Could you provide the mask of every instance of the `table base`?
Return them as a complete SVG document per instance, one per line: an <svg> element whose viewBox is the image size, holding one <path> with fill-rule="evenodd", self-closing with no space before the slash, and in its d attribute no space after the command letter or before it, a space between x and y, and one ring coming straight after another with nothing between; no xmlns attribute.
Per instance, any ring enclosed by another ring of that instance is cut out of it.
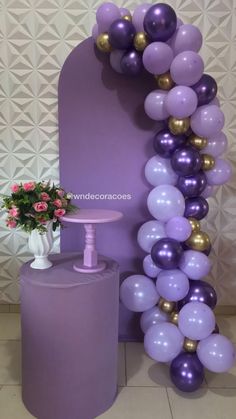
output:
<svg viewBox="0 0 236 419"><path fill-rule="evenodd" d="M103 261L98 261L97 265L91 267L84 265L84 261L82 257L80 260L76 261L77 262L73 265L73 269L78 272L89 273L94 273L103 271L106 267L106 263Z"/></svg>

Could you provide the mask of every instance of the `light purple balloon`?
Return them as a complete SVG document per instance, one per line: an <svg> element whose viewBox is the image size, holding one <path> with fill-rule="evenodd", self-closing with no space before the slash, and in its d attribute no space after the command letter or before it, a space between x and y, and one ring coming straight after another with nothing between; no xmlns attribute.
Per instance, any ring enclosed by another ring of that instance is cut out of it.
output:
<svg viewBox="0 0 236 419"><path fill-rule="evenodd" d="M173 324L168 322L163 322L150 327L147 331L144 338L144 346L145 350L150 357L155 360L159 362L167 362L171 361L181 352L184 340L184 337L177 327Z"/></svg>
<svg viewBox="0 0 236 419"><path fill-rule="evenodd" d="M151 185L156 186L163 184L166 184L175 185L177 182L178 177L172 167L169 159L165 159L159 156L160 155L156 155L147 161L145 168L145 176L147 180Z"/></svg>
<svg viewBox="0 0 236 419"><path fill-rule="evenodd" d="M166 233L165 231L164 224L161 222L156 220L152 220L145 223L140 227L138 232L137 239L139 246L145 251L149 253L150 253L153 246L160 238L162 238L166 237Z"/></svg>
<svg viewBox="0 0 236 419"><path fill-rule="evenodd" d="M201 302L192 302L185 304L179 313L178 320L178 326L183 335L188 338L194 340L199 340L207 338L211 334L215 328L215 322L216 324L215 316L211 308L207 305Z"/></svg>
<svg viewBox="0 0 236 419"><path fill-rule="evenodd" d="M184 24L182 20L181 19L177 17L177 29Z"/></svg>
<svg viewBox="0 0 236 419"><path fill-rule="evenodd" d="M193 114L197 108L198 100L197 96L193 89L189 87L185 86L176 86L169 91L166 97L165 104L166 108L170 115L177 118L182 119L180 118L185 118Z"/></svg>
<svg viewBox="0 0 236 419"><path fill-rule="evenodd" d="M121 7L123 8L120 8L120 11L121 17L127 16L131 17L131 13L130 13L129 9L125 8Z"/></svg>
<svg viewBox="0 0 236 419"><path fill-rule="evenodd" d="M161 323L166 322L170 319L169 318L168 314L164 313L159 307L156 306L142 313L140 320L140 325L143 332L144 333L146 333L148 329L152 326Z"/></svg>
<svg viewBox="0 0 236 419"><path fill-rule="evenodd" d="M200 341L197 348L197 354L200 361L206 368L213 372L220 373L228 372L227 371L234 366L236 358L235 348L229 339L224 336L220 334L213 334L205 339Z"/></svg>
<svg viewBox="0 0 236 419"><path fill-rule="evenodd" d="M205 153L212 155L214 157L218 157L223 154L226 150L228 145L228 143L226 135L222 132L219 133L214 136L215 137L208 138L207 143L207 145L202 152Z"/></svg>
<svg viewBox="0 0 236 419"><path fill-rule="evenodd" d="M119 9L114 3L108 2L106 2L101 5L100 5L96 13L96 17L100 32L106 32L108 31L110 26L113 22L115 20L120 18L121 14Z"/></svg>
<svg viewBox="0 0 236 419"><path fill-rule="evenodd" d="M216 105L216 106L220 107L220 102L218 98L216 97L208 104L211 105Z"/></svg>
<svg viewBox="0 0 236 419"><path fill-rule="evenodd" d="M228 161L221 159L217 159L215 162L215 166L210 170L206 171L206 175L208 184L211 185L221 185L228 182L230 179L232 175L232 169L230 164Z"/></svg>
<svg viewBox="0 0 236 419"><path fill-rule="evenodd" d="M171 39L171 46L175 55L177 55L182 52L187 51L191 51L198 52L200 49L202 45L202 35L199 29L195 26L191 24L182 24L178 29Z"/></svg>
<svg viewBox="0 0 236 419"><path fill-rule="evenodd" d="M143 275L132 275L124 280L121 285L120 290L120 297L123 304L130 310L136 312L142 312L147 310L151 308L156 305L159 299L159 295L157 293L155 285L151 279Z"/></svg>
<svg viewBox="0 0 236 419"><path fill-rule="evenodd" d="M185 209L185 201L183 196L181 192L175 187L171 185L161 185L156 187L150 192L148 196L147 203L148 209L152 216L157 219L161 221L167 222L171 218L178 216L183 216Z"/></svg>
<svg viewBox="0 0 236 419"><path fill-rule="evenodd" d="M143 54L143 64L146 70L152 74L159 75L157 74L162 74L168 71L172 62L173 58L173 52L169 45L163 42L153 42L146 47Z"/></svg>
<svg viewBox="0 0 236 419"><path fill-rule="evenodd" d="M133 15L132 22L135 27L137 32L141 32L144 31L143 23L144 17L146 13L151 6L152 5L148 3L144 3L139 5L135 8Z"/></svg>
<svg viewBox="0 0 236 419"><path fill-rule="evenodd" d="M201 196L205 198L206 199L213 196L214 194L215 196L215 191L216 193L214 186L212 185L207 184L204 190L201 194Z"/></svg>
<svg viewBox="0 0 236 419"><path fill-rule="evenodd" d="M144 105L145 111L146 113L151 119L159 121L167 119L169 117L169 113L167 111L165 107L165 101L167 94L167 92L162 90L155 90L148 94L148 95L145 100Z"/></svg>
<svg viewBox="0 0 236 419"><path fill-rule="evenodd" d="M117 72L121 74L123 74L123 72L121 68L121 60L124 55L126 51L124 50L113 50L110 54L110 64L113 69Z"/></svg>
<svg viewBox="0 0 236 419"><path fill-rule="evenodd" d="M96 42L96 40L99 34L99 31L98 24L94 24L93 28L92 29L92 37L95 42Z"/></svg>
<svg viewBox="0 0 236 419"><path fill-rule="evenodd" d="M157 267L155 263L153 261L150 254L143 259L143 265L144 273L148 276L152 278L156 278L157 276L161 271L161 269Z"/></svg>
<svg viewBox="0 0 236 419"><path fill-rule="evenodd" d="M194 133L202 137L210 138L218 134L222 129L224 125L225 119L223 113L218 106L214 105L205 105L199 107L192 116L190 124L192 129Z"/></svg>
<svg viewBox="0 0 236 419"><path fill-rule="evenodd" d="M166 224L165 229L167 236L181 242L186 241L190 236L192 232L191 224L187 218L179 216L178 216L171 218Z"/></svg>
<svg viewBox="0 0 236 419"><path fill-rule="evenodd" d="M198 82L203 74L204 66L203 60L199 54L193 51L184 51L177 55L172 62L170 69L171 75L176 84L190 86Z"/></svg>
<svg viewBox="0 0 236 419"><path fill-rule="evenodd" d="M164 270L158 274L156 285L157 291L160 296L169 301L174 301L176 302L182 300L188 293L190 287L188 278L183 272L178 269L172 270Z"/></svg>
<svg viewBox="0 0 236 419"><path fill-rule="evenodd" d="M183 253L183 254L180 261L179 267L189 278L194 280L198 280L202 278L207 275L210 271L212 264L209 258L203 253L198 251L192 250L188 250Z"/></svg>

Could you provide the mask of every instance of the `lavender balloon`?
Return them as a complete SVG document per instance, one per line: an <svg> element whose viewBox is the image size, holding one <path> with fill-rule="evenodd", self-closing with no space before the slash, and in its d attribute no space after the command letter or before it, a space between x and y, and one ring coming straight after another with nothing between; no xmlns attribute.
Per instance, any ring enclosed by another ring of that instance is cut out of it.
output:
<svg viewBox="0 0 236 419"><path fill-rule="evenodd" d="M217 301L217 297L216 293L214 289L210 284L205 281L199 280L191 280L190 282L190 286L188 294L178 303L178 308L179 310L186 304L190 302L199 302L203 303L207 305L213 310L216 305Z"/></svg>
<svg viewBox="0 0 236 419"><path fill-rule="evenodd" d="M198 220L204 219L209 210L209 205L207 201L202 196L198 196L200 197L189 198L185 200L185 209L184 216L188 218L192 217Z"/></svg>
<svg viewBox="0 0 236 419"><path fill-rule="evenodd" d="M138 232L137 239L139 246L145 251L149 253L150 253L153 246L160 238L162 238L166 237L166 233L165 231L164 224L161 222L156 220L152 220L143 224L140 228Z"/></svg>
<svg viewBox="0 0 236 419"><path fill-rule="evenodd" d="M198 302L189 302L180 310L178 318L178 326L181 332L185 336L190 339L195 340L199 340L207 338L213 331L215 327L215 317L213 312L206 304Z"/></svg>
<svg viewBox="0 0 236 419"><path fill-rule="evenodd" d="M155 306L159 299L159 295L158 295L153 281L149 278L143 275L132 275L124 280L120 288L120 297L123 304L130 310L136 312L142 312L147 310Z"/></svg>
<svg viewBox="0 0 236 419"><path fill-rule="evenodd" d="M204 68L204 64L202 59L199 54L193 51L184 51L177 55L174 59L171 65L170 70L172 78L175 82L175 83L180 85L191 86L199 81L203 73Z"/></svg>
<svg viewBox="0 0 236 419"><path fill-rule="evenodd" d="M185 197L196 197L200 195L203 191L207 183L207 181L205 173L201 171L198 172L198 173L193 176L184 177L182 176L179 177L176 185Z"/></svg>
<svg viewBox="0 0 236 419"><path fill-rule="evenodd" d="M197 174L200 171L202 163L201 156L199 152L194 148L190 146L186 146L176 150L173 154L171 160L171 165L175 173L180 176L189 176Z"/></svg>
<svg viewBox="0 0 236 419"><path fill-rule="evenodd" d="M103 32L107 32L110 26L113 22L114 20L119 19L121 15L119 9L115 4L110 2L105 2L107 3L103 3L101 6L100 5L96 13L96 17L99 28L100 33Z"/></svg>
<svg viewBox="0 0 236 419"><path fill-rule="evenodd" d="M144 18L144 29L152 41L167 41L174 33L176 29L177 25L177 17L175 12L173 8L168 5L163 3L159 3L149 8Z"/></svg>
<svg viewBox="0 0 236 419"><path fill-rule="evenodd" d="M188 117L194 113L197 107L198 102L196 93L189 87L185 86L177 86L172 88L167 95L165 103L166 108L170 115L179 119Z"/></svg>
<svg viewBox="0 0 236 419"><path fill-rule="evenodd" d="M124 19L118 19L114 21L113 22L109 29L109 38L111 46L116 49L126 49L131 47L132 46L135 34L135 28L133 24L129 21Z"/></svg>
<svg viewBox="0 0 236 419"><path fill-rule="evenodd" d="M200 387L203 382L204 378L204 369L196 354L186 353L180 353L172 362L170 368L170 375L172 381L178 389L184 392L191 392L195 391Z"/></svg>
<svg viewBox="0 0 236 419"><path fill-rule="evenodd" d="M204 106L200 106L191 117L191 128L195 134L199 135L199 136L208 138L217 135L222 129L224 125L224 121L225 121L223 112L219 108L218 106L214 105L206 105Z"/></svg>
<svg viewBox="0 0 236 419"><path fill-rule="evenodd" d="M146 14L148 10L151 6L152 5L148 3L144 3L139 5L135 8L132 19L133 26L134 25L137 32L143 32L144 30L143 23L145 14Z"/></svg>
<svg viewBox="0 0 236 419"><path fill-rule="evenodd" d="M215 164L214 168L206 172L206 175L208 184L213 185L221 185L227 182L231 178L232 174L232 170L231 166L229 162L222 159L217 159L215 163Z"/></svg>
<svg viewBox="0 0 236 419"><path fill-rule="evenodd" d="M147 201L148 210L154 218L158 219L165 222L171 218L175 216L183 216L184 211L185 207L185 201L183 196L179 190L175 187L171 185L161 185L156 187L149 193Z"/></svg>
<svg viewBox="0 0 236 419"><path fill-rule="evenodd" d="M234 366L236 358L235 348L228 338L220 334L214 334L201 341L198 345L197 350L197 354L202 364L208 369L213 372L220 373L226 372Z"/></svg>
<svg viewBox="0 0 236 419"><path fill-rule="evenodd" d="M179 267L189 278L194 280L198 280L202 278L207 275L210 271L212 264L208 257L203 253L198 251L190 250L188 250L183 253L179 265Z"/></svg>
<svg viewBox="0 0 236 419"><path fill-rule="evenodd" d="M126 8L122 8L124 7L120 8L120 13L121 17L128 16L131 18L132 17L130 11Z"/></svg>
<svg viewBox="0 0 236 419"><path fill-rule="evenodd" d="M208 138L207 142L207 146L204 148L203 152L211 155L214 157L218 157L223 154L226 150L228 145L228 143L226 135L222 132L221 132L214 136L215 137Z"/></svg>
<svg viewBox="0 0 236 419"><path fill-rule="evenodd" d="M156 134L154 138L154 142L153 145L155 150L161 157L166 158L170 158L175 150L185 144L187 138L183 135L174 135L167 129L163 129Z"/></svg>
<svg viewBox="0 0 236 419"><path fill-rule="evenodd" d="M167 236L176 240L182 242L186 240L191 236L192 230L190 222L184 217L177 216L172 218L166 223L165 229Z"/></svg>
<svg viewBox="0 0 236 419"><path fill-rule="evenodd" d="M163 158L157 155L149 159L145 167L145 176L147 180L151 185L156 186L163 184L167 184L174 185L177 183L177 176L173 169L172 168L169 160Z"/></svg>
<svg viewBox="0 0 236 419"><path fill-rule="evenodd" d="M161 271L161 269L157 267L155 263L153 261L150 254L143 259L143 265L144 273L148 276L152 278L156 278L157 276Z"/></svg>
<svg viewBox="0 0 236 419"><path fill-rule="evenodd" d="M169 238L162 238L157 241L153 246L151 250L151 255L152 259L157 266L161 269L174 269L178 267L183 251L182 247L179 242L173 239Z"/></svg>
<svg viewBox="0 0 236 419"><path fill-rule="evenodd" d="M166 323L160 323L150 327L147 331L144 338L144 346L145 350L150 357L155 360L159 362L167 362L171 361L179 354L181 350L183 345L184 337L177 327L173 324L165 322Z"/></svg>
<svg viewBox="0 0 236 419"><path fill-rule="evenodd" d="M171 39L171 41L170 46L171 46L175 56L182 52L187 51L193 51L198 52L200 49L202 45L202 36L200 31L196 26L189 24L182 24L175 33Z"/></svg>
<svg viewBox="0 0 236 419"><path fill-rule="evenodd" d="M177 301L181 300L188 294L189 288L189 281L187 276L183 272L178 269L174 269L172 270L168 270L164 271L164 270L160 272L157 278L156 285L157 291L160 296L169 301Z"/></svg>
<svg viewBox="0 0 236 419"><path fill-rule="evenodd" d="M156 75L165 73L169 70L171 63L173 59L173 53L171 48L166 44L162 42L153 42L146 47L143 54L143 64L146 70L152 74L156 74Z"/></svg>
<svg viewBox="0 0 236 419"><path fill-rule="evenodd" d="M169 113L167 111L165 107L165 99L167 94L165 91L161 90L155 90L148 94L148 95L145 100L144 105L145 111L150 118L154 120L161 121L166 119L169 117Z"/></svg>
<svg viewBox="0 0 236 419"><path fill-rule="evenodd" d="M142 59L140 53L139 53L135 50L131 50L127 52L126 52L121 59L121 64L120 64L122 72L127 75L132 76L136 76L141 73L142 67Z"/></svg>
<svg viewBox="0 0 236 419"><path fill-rule="evenodd" d="M198 106L200 106L208 104L214 99L217 93L217 85L215 79L211 76L207 74L203 74L201 78L196 84L192 86L192 88L195 92L197 94L198 102Z"/></svg>
<svg viewBox="0 0 236 419"><path fill-rule="evenodd" d="M124 50L113 50L110 54L110 64L113 69L118 73L123 74L123 70L121 68L121 60L123 57L126 51Z"/></svg>
<svg viewBox="0 0 236 419"><path fill-rule="evenodd" d="M95 24L92 29L92 36L94 41L96 42L96 40L99 34L99 31L98 24Z"/></svg>
<svg viewBox="0 0 236 419"><path fill-rule="evenodd" d="M207 184L204 190L201 194L202 197L206 199L214 195L216 191L216 188L212 185Z"/></svg>
<svg viewBox="0 0 236 419"><path fill-rule="evenodd" d="M143 332L144 333L146 333L148 329L152 326L161 323L166 322L170 319L169 318L168 314L164 313L159 307L156 306L144 312L141 316L140 321L140 325Z"/></svg>

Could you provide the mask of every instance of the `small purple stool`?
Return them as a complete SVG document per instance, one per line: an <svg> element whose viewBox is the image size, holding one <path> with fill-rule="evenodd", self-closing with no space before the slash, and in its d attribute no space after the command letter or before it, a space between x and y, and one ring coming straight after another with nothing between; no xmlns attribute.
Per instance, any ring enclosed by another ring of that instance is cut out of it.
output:
<svg viewBox="0 0 236 419"><path fill-rule="evenodd" d="M50 256L53 266L49 269L42 271L32 269L29 262L22 266L20 275L22 318L22 398L27 409L39 419L92 419L106 411L113 403L117 390L118 313L119 293L119 271L118 264L113 260L100 256L100 260L104 260L106 267L102 272L94 273L78 273L72 267L78 258L78 254L70 253Z"/></svg>

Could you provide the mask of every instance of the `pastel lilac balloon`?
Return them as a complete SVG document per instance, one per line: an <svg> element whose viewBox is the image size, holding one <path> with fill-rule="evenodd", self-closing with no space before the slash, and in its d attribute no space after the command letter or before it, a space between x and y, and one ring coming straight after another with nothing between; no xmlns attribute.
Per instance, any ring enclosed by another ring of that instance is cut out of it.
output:
<svg viewBox="0 0 236 419"><path fill-rule="evenodd" d="M207 181L205 173L201 171L198 172L198 173L192 176L188 176L188 177L181 176L178 178L177 185L176 185L185 197L196 197L200 195L203 191L206 185Z"/></svg>
<svg viewBox="0 0 236 419"><path fill-rule="evenodd" d="M174 384L180 391L187 392L191 392L196 391L200 387L203 382L204 378L204 370L203 366L199 360L197 355L194 353L180 353L172 362L170 368L170 375L171 379Z"/></svg>
<svg viewBox="0 0 236 419"><path fill-rule="evenodd" d="M157 267L155 263L153 261L150 254L143 259L143 265L144 273L148 276L152 278L156 278L159 272L160 274L161 270L161 269Z"/></svg>
<svg viewBox="0 0 236 419"><path fill-rule="evenodd" d="M214 136L215 137L208 138L207 142L207 146L204 148L203 153L206 153L211 155L214 157L218 157L223 154L226 150L228 145L228 143L226 135L222 132L219 133Z"/></svg>
<svg viewBox="0 0 236 419"><path fill-rule="evenodd" d="M205 276L210 272L212 264L209 258L203 253L198 251L192 250L186 250L188 251L184 251L179 264L179 268L188 276L188 278L195 280L199 280Z"/></svg>
<svg viewBox="0 0 236 419"><path fill-rule="evenodd" d="M200 31L196 26L189 24L181 24L171 39L171 46L175 55L177 55L182 52L187 51L193 51L198 52L200 49L202 45L202 35Z"/></svg>
<svg viewBox="0 0 236 419"><path fill-rule="evenodd" d="M152 259L157 266L161 269L174 269L178 267L181 257L183 253L183 249L180 243L177 241L171 238L162 238L157 241L153 246L151 250L151 255Z"/></svg>
<svg viewBox="0 0 236 419"><path fill-rule="evenodd" d="M199 81L191 87L195 92L197 94L198 102L198 106L200 106L208 104L214 99L217 93L217 84L214 78L211 76L207 74L203 74Z"/></svg>
<svg viewBox="0 0 236 419"><path fill-rule="evenodd" d="M106 2L99 6L97 10L96 15L97 22L99 27L100 32L107 32L110 26L113 22L114 20L119 19L121 15L120 12L119 8L113 3L109 2Z"/></svg>
<svg viewBox="0 0 236 419"><path fill-rule="evenodd" d="M191 236L192 230L190 222L184 217L178 216L171 218L166 224L165 229L167 236L174 239L179 241L182 242L186 240Z"/></svg>
<svg viewBox="0 0 236 419"><path fill-rule="evenodd" d="M164 158L170 158L175 150L180 147L184 145L186 142L186 137L183 135L173 135L168 129L164 129L160 131L155 135L153 145L155 150L157 154Z"/></svg>
<svg viewBox="0 0 236 419"><path fill-rule="evenodd" d="M176 86L169 91L166 98L165 103L166 108L170 115L179 119L188 117L194 113L197 107L197 96L195 92L189 87L185 86Z"/></svg>
<svg viewBox="0 0 236 419"><path fill-rule="evenodd" d="M228 370L234 366L236 359L235 347L228 338L220 334L215 334L215 333L198 343L197 354L199 359L204 366L205 367L212 372L221 373L227 372Z"/></svg>
<svg viewBox="0 0 236 419"><path fill-rule="evenodd" d="M179 310L186 304L190 302L199 302L203 303L207 305L213 310L216 305L217 301L217 297L216 293L214 289L208 282L200 280L189 280L190 286L189 290L187 294L182 300L178 302L178 308Z"/></svg>
<svg viewBox="0 0 236 419"><path fill-rule="evenodd" d="M145 100L144 105L145 111L146 113L151 119L159 121L167 119L169 117L169 113L167 111L165 107L165 99L167 94L165 91L161 90L155 90L148 94L148 95Z"/></svg>
<svg viewBox="0 0 236 419"><path fill-rule="evenodd" d="M181 351L183 345L184 337L177 327L173 324L168 322L164 322L151 326L147 331L144 338L144 346L145 350L150 357L155 360L159 362L168 362L173 360Z"/></svg>
<svg viewBox="0 0 236 419"><path fill-rule="evenodd" d="M117 72L121 74L123 74L123 72L121 68L121 60L123 57L126 51L124 50L113 50L110 54L110 64L113 69Z"/></svg>
<svg viewBox="0 0 236 419"><path fill-rule="evenodd" d="M144 333L146 333L148 329L152 326L161 323L166 322L170 319L169 318L168 314L164 313L159 307L156 306L142 313L140 320L140 325L143 332Z"/></svg>
<svg viewBox="0 0 236 419"><path fill-rule="evenodd" d="M183 272L178 269L168 270L160 272L157 278L156 285L157 291L160 296L169 301L177 301L181 300L188 294L189 288L189 281L187 276Z"/></svg>
<svg viewBox="0 0 236 419"><path fill-rule="evenodd" d="M191 86L199 81L203 73L204 68L204 64L202 59L200 55L193 51L184 51L177 55L172 62L170 69L171 75L175 83L180 85Z"/></svg>
<svg viewBox="0 0 236 419"><path fill-rule="evenodd" d="M231 166L229 162L222 159L217 159L215 162L215 166L210 170L206 172L207 181L209 185L221 185L228 182L230 179L232 175L232 170Z"/></svg>
<svg viewBox="0 0 236 419"><path fill-rule="evenodd" d="M130 11L126 8L122 8L124 7L120 8L120 13L121 17L127 16L131 17L131 15Z"/></svg>
<svg viewBox="0 0 236 419"><path fill-rule="evenodd" d="M188 176L197 174L200 170L202 165L201 155L200 154L194 147L188 146L184 146L184 147L177 149L173 154L171 158L171 165L176 174L180 176Z"/></svg>
<svg viewBox="0 0 236 419"><path fill-rule="evenodd" d="M141 73L142 67L142 59L140 53L135 50L129 50L129 51L125 53L121 59L121 64L120 64L122 72L127 75L132 76L136 76Z"/></svg>
<svg viewBox="0 0 236 419"><path fill-rule="evenodd" d="M150 253L153 246L160 238L162 238L166 237L166 233L165 231L164 224L161 222L156 220L152 220L145 223L140 227L138 232L137 239L139 246L145 251L149 253Z"/></svg>
<svg viewBox="0 0 236 419"><path fill-rule="evenodd" d="M151 6L152 5L148 3L145 3L138 5L135 9L133 13L132 21L134 25L137 32L143 32L144 30L143 23L145 14L146 14L148 10Z"/></svg>
<svg viewBox="0 0 236 419"><path fill-rule="evenodd" d="M225 118L223 113L218 106L214 105L206 105L204 106L200 106L191 117L190 125L195 134L199 135L199 136L208 138L217 135L222 129L224 125Z"/></svg>
<svg viewBox="0 0 236 419"><path fill-rule="evenodd" d="M210 307L204 303L198 302L189 302L180 310L178 318L178 326L181 332L186 337L193 340L199 340L207 338L213 331L215 327L215 323L216 323L214 314Z"/></svg>
<svg viewBox="0 0 236 419"><path fill-rule="evenodd" d="M185 201L183 196L181 192L175 187L171 185L161 185L156 187L150 192L148 196L147 203L148 209L151 215L158 220L166 222L171 218L175 216L182 216L184 212L185 206Z"/></svg>
<svg viewBox="0 0 236 419"><path fill-rule="evenodd" d="M166 43L162 42L153 42L146 47L143 54L143 64L146 70L152 74L159 75L157 74L162 74L168 71L170 67L171 63L173 59L173 54L172 50Z"/></svg>
<svg viewBox="0 0 236 419"><path fill-rule="evenodd" d="M213 196L215 194L216 190L216 189L213 185L209 185L207 184L204 190L201 194L202 197L206 199Z"/></svg>
<svg viewBox="0 0 236 419"><path fill-rule="evenodd" d="M188 198L185 201L185 209L184 216L188 218L192 217L198 220L204 219L209 210L209 205L205 198L202 196L198 196L200 197Z"/></svg>
<svg viewBox="0 0 236 419"><path fill-rule="evenodd" d="M177 183L177 176L173 169L172 168L170 161L161 157L157 155L156 155L147 161L145 168L145 176L147 180L151 185L156 186L163 184L167 184L174 185Z"/></svg>
<svg viewBox="0 0 236 419"><path fill-rule="evenodd" d="M135 35L135 30L134 26L130 21L122 19L118 19L114 21L113 22L109 29L109 38L111 46L116 49L124 49L129 48L132 46L134 37Z"/></svg>
<svg viewBox="0 0 236 419"><path fill-rule="evenodd" d="M92 29L92 37L95 42L96 42L96 40L99 34L99 31L98 24L94 24L93 28Z"/></svg>
<svg viewBox="0 0 236 419"><path fill-rule="evenodd" d="M125 279L122 283L120 289L120 296L121 300L125 307L132 311L137 312L142 312L147 310L155 306L159 299L159 295L157 293L155 285L151 279L143 275L132 275Z"/></svg>
<svg viewBox="0 0 236 419"><path fill-rule="evenodd" d="M158 3L149 8L144 18L144 29L152 41L167 41L174 33L176 29L177 25L177 17L175 12L173 8L166 4L162 3Z"/></svg>

